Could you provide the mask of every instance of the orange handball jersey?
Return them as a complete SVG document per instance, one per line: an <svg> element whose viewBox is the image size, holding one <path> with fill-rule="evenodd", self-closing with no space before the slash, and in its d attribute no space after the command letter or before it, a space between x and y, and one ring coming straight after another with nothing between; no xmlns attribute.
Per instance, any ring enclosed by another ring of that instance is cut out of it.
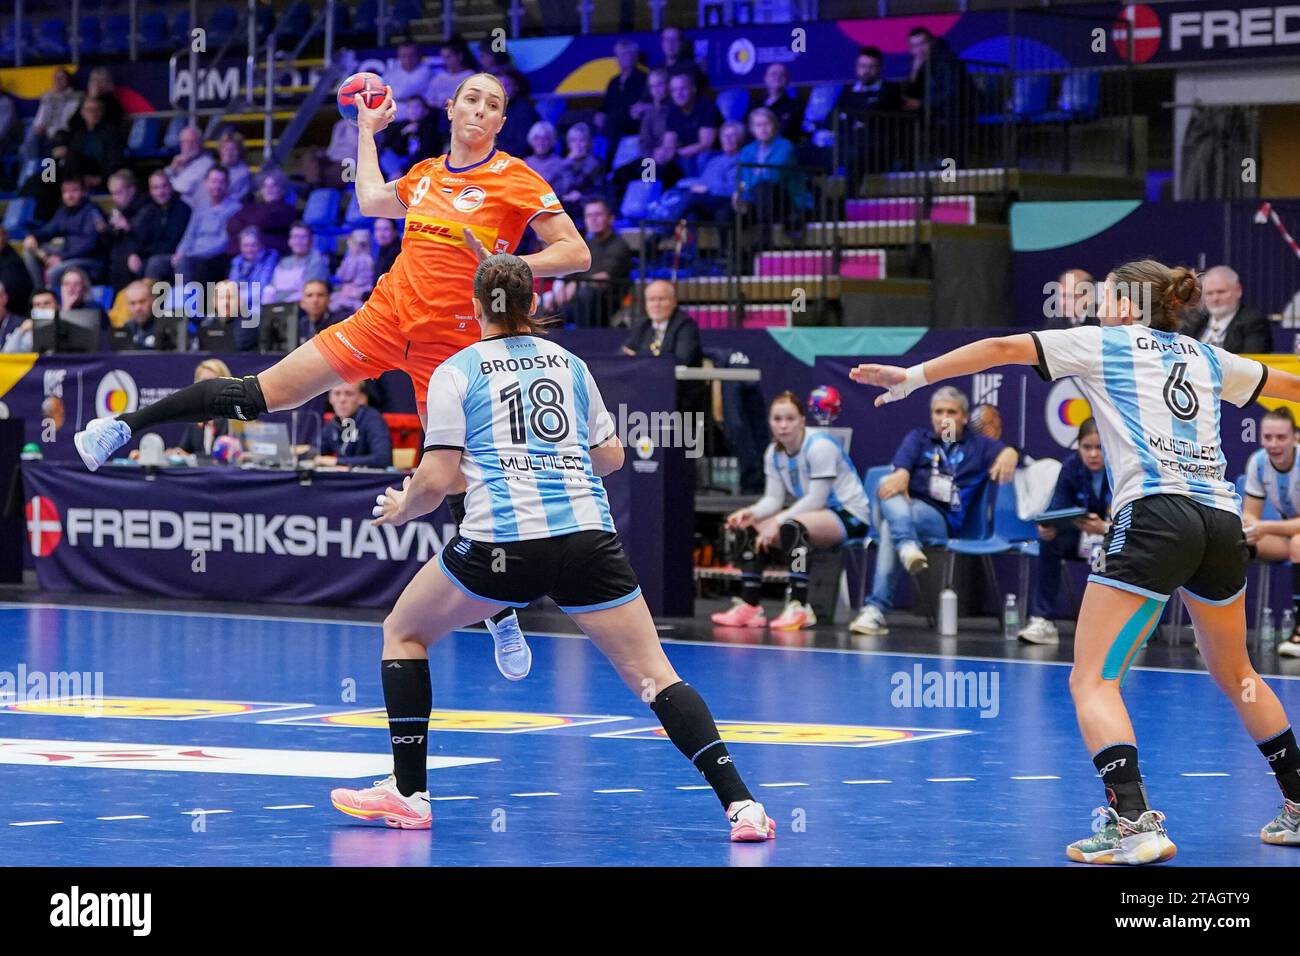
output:
<svg viewBox="0 0 1300 956"><path fill-rule="evenodd" d="M395 185L397 197L408 209L401 249L390 271L381 277L365 308L372 306L385 318L393 322L412 342L462 340L457 349L480 341L480 329L472 314L473 279L479 262L466 244L463 232L467 226L490 253L511 252L517 247L529 223L540 214L563 213L562 204L550 186L522 160L495 149L484 160L462 169L451 166L446 155L416 163Z"/></svg>

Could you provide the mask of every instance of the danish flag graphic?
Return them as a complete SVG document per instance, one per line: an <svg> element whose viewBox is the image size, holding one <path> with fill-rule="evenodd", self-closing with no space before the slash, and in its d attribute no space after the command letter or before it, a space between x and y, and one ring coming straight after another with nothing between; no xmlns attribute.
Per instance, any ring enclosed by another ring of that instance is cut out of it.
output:
<svg viewBox="0 0 1300 956"><path fill-rule="evenodd" d="M1161 24L1158 15L1150 6L1139 4L1132 4L1124 7L1112 27L1112 39L1119 57L1125 60L1129 59L1129 30L1133 35L1132 62L1143 63L1151 59L1158 50L1162 34Z"/></svg>
<svg viewBox="0 0 1300 956"><path fill-rule="evenodd" d="M28 501L25 509L26 525L32 553L35 557L46 557L55 549L62 537L62 530L60 516L56 506L50 499L39 496L35 496Z"/></svg>

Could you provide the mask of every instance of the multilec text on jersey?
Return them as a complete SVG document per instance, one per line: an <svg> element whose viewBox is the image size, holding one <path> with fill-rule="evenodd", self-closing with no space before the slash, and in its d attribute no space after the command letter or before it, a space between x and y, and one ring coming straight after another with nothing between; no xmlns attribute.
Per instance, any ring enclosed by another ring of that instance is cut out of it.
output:
<svg viewBox="0 0 1300 956"><path fill-rule="evenodd" d="M568 369L570 365L569 359L565 356L553 354L528 357L486 360L481 362L480 367L482 375L488 375L494 372L515 372L551 368L561 368Z"/></svg>

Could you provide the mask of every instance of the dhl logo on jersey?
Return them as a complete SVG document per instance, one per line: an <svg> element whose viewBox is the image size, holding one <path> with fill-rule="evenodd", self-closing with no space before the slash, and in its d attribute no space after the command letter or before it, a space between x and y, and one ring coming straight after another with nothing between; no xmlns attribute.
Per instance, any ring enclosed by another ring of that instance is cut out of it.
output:
<svg viewBox="0 0 1300 956"><path fill-rule="evenodd" d="M484 228L450 220L407 214L404 236L459 246L465 246L464 231L468 227L486 248L492 248L496 243L498 232L497 228Z"/></svg>

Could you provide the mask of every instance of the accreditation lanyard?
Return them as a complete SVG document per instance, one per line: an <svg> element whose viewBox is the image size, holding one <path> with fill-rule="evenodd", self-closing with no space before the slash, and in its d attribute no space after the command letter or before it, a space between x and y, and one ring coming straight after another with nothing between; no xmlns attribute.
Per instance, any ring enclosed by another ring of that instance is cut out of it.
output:
<svg viewBox="0 0 1300 956"><path fill-rule="evenodd" d="M960 494L955 481L954 469L946 451L942 446L934 446L929 453L931 468L929 487L929 495L932 500L942 503L946 501L953 512L961 509ZM958 457L958 462L962 461L963 455ZM942 470L939 468L942 461Z"/></svg>

